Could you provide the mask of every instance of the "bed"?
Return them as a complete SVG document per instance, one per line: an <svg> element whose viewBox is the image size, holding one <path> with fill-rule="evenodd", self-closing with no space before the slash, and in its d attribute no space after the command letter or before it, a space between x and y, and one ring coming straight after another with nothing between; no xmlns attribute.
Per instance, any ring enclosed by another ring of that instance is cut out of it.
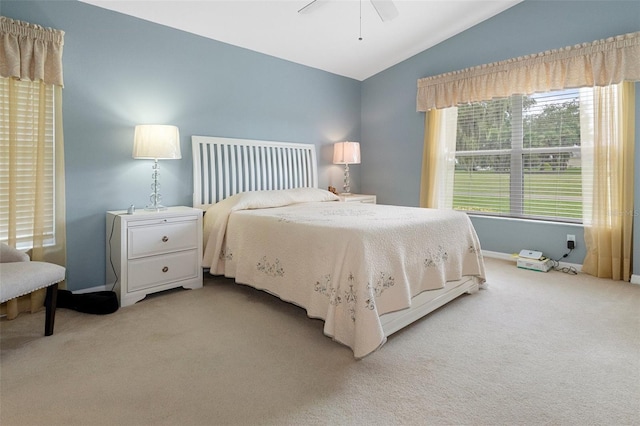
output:
<svg viewBox="0 0 640 426"><path fill-rule="evenodd" d="M272 293L281 299L304 308L309 317L323 319L325 335L351 348L356 359L367 356L382 346L388 336L465 293L475 293L485 280L484 264L477 235L467 215L461 212L340 201L334 194L318 188L315 145L193 136L194 206L204 210L204 265L212 275L225 275L239 283Z"/></svg>

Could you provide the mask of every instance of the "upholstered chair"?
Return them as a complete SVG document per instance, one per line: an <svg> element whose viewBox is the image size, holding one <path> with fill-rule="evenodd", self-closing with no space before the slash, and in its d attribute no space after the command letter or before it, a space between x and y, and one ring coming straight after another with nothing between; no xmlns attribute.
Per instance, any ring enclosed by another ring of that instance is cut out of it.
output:
<svg viewBox="0 0 640 426"><path fill-rule="evenodd" d="M61 266L50 263L30 260L28 255L5 244L0 242L0 303L11 301L21 296L46 287L45 309L46 307L45 332L46 337L53 334L56 306L58 283L65 279L66 269Z"/></svg>

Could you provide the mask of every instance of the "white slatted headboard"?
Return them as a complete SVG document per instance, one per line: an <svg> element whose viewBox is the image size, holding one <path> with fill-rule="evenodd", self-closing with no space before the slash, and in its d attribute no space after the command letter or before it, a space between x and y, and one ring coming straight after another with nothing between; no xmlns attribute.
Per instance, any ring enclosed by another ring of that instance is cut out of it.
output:
<svg viewBox="0 0 640 426"><path fill-rule="evenodd" d="M318 183L315 145L309 144L262 141L200 136L192 136L193 169L194 183L193 206L201 208L210 205L230 196L242 192L260 190L287 189L299 187L317 187Z"/></svg>

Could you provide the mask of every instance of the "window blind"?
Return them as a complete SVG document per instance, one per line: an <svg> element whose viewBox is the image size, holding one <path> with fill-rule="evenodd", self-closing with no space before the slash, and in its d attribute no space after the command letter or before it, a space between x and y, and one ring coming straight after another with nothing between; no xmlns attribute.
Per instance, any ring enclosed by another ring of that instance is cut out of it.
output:
<svg viewBox="0 0 640 426"><path fill-rule="evenodd" d="M43 85L37 82L12 80L3 77L0 81L0 158L0 241L5 242L15 241L16 247L20 249L30 249L34 230L44 229L45 245L53 244L55 240L54 229L54 171L55 160L54 139L54 88L50 85ZM34 220L36 208L45 211L43 222ZM36 118L40 109L44 110L45 118L42 123ZM45 179L36 184L36 177L40 171ZM9 92L14 98L10 107ZM10 206L15 206L12 213ZM9 121L16 125L10 126ZM14 86L9 88L10 83Z"/></svg>
<svg viewBox="0 0 640 426"><path fill-rule="evenodd" d="M453 208L480 214L559 221L582 222L582 178L585 171L582 166L580 127L580 109L592 109L592 101L577 90L565 90L528 95L514 95L509 97L459 106L456 133L455 175L453 185Z"/></svg>

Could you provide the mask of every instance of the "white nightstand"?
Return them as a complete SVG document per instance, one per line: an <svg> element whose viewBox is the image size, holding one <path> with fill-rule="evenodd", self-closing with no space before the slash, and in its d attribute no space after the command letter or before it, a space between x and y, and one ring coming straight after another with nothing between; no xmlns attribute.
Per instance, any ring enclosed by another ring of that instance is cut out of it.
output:
<svg viewBox="0 0 640 426"><path fill-rule="evenodd" d="M347 195L339 194L340 201L345 202L356 202L376 204L376 195L355 194L351 194Z"/></svg>
<svg viewBox="0 0 640 426"><path fill-rule="evenodd" d="M186 207L170 207L162 211L147 211L141 210L128 215L126 211L108 211L106 215L106 288L115 290L122 307L133 304L152 293L178 287L194 289L203 286L202 265L202 210Z"/></svg>

